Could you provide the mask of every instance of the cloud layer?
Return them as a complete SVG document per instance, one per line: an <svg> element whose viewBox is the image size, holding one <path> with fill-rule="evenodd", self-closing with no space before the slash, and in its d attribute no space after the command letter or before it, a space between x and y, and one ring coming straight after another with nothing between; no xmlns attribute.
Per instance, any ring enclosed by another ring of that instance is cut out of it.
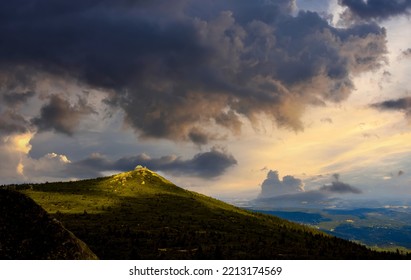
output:
<svg viewBox="0 0 411 280"><path fill-rule="evenodd" d="M39 159L28 159L24 162L25 166L25 175L32 177L38 177L45 173L49 169L48 176L56 178L62 178L66 177L77 178L99 177L107 171L114 172L112 171L121 172L133 170L138 165L145 166L151 170L158 171L177 176L208 178L214 178L223 174L231 167L237 164L236 159L225 151L217 148L213 148L209 151L196 154L193 158L186 160L176 156L166 156L158 158L153 158L145 154L141 154L136 156L125 157L115 160L111 160L100 154L93 154L83 160L71 162L66 156L50 153Z"/></svg>
<svg viewBox="0 0 411 280"><path fill-rule="evenodd" d="M93 0L83 1L19 0L0 4L0 35L3 39L0 48L0 76L4 81L1 96L11 104L27 101L33 94L41 89L40 81L47 77L57 77L72 81L85 88L102 90L107 93L106 104L125 111L125 121L142 137L171 139L177 141L189 141L202 145L219 138L212 128L216 126L238 134L244 118L256 125L261 115L266 115L278 125L296 130L304 129L300 119L306 106L345 100L354 88L351 75L377 68L383 62L386 51L385 30L374 24L359 24L343 29L335 29L316 13L305 11L292 16L295 6L294 1L236 1L230 0L205 2L197 0L175 2L171 8L165 0L149 1L125 0L115 1ZM52 130L69 135L74 133L76 123L92 111L83 103L68 105L63 97L48 93L48 102L34 118L33 124L41 131Z"/></svg>

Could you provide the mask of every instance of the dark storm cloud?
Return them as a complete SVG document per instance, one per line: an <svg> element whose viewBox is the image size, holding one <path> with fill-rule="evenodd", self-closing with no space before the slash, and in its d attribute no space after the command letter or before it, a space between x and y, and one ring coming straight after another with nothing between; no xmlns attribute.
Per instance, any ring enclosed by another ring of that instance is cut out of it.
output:
<svg viewBox="0 0 411 280"><path fill-rule="evenodd" d="M381 109L392 110L406 110L410 108L411 108L411 98L409 97L403 97L405 98L401 98L394 100L389 100L379 103L374 104L373 106L374 106Z"/></svg>
<svg viewBox="0 0 411 280"><path fill-rule="evenodd" d="M376 19L381 20L400 15L409 15L411 7L411 0L369 0L365 1L361 0L339 0L339 3L344 6L348 7L350 12L362 19Z"/></svg>
<svg viewBox="0 0 411 280"><path fill-rule="evenodd" d="M10 106L15 106L27 102L27 100L35 95L35 93L31 91L26 91L28 92L20 92L22 93L15 92L5 93L2 98L5 103Z"/></svg>
<svg viewBox="0 0 411 280"><path fill-rule="evenodd" d="M128 171L133 170L137 165L141 165L155 171L160 171L178 176L190 176L206 178L213 178L221 175L229 168L237 164L236 158L226 152L216 148L214 148L207 152L196 154L192 159L184 160L179 157L173 156L166 156L158 158L152 158L144 154L132 157L127 157L112 161L100 155L94 155L84 160L70 164L69 169L70 173L74 176L89 176L94 173L97 177L100 173L100 172L109 170Z"/></svg>
<svg viewBox="0 0 411 280"><path fill-rule="evenodd" d="M34 130L31 124L24 116L24 112L21 112L22 105L26 104L31 98L35 96L35 92L30 89L32 85L30 79L18 69L5 69L4 65L0 65L0 135L7 135L17 133L25 133Z"/></svg>
<svg viewBox="0 0 411 280"><path fill-rule="evenodd" d="M78 81L86 87L103 90L111 94L105 103L124 108L126 122L143 137L165 138L180 141L191 141L202 146L216 138L210 127L216 124L237 134L241 128L241 119L245 118L256 124L263 114L282 126L298 130L304 129L300 119L307 105L341 101L347 98L354 88L351 77L355 74L374 69L383 63L386 51L385 30L374 24L362 24L343 29L335 29L316 13L306 11L292 17L289 13L293 10L294 1L234 0L216 1L180 0L170 5L168 1L148 1L126 0L116 1L90 0L84 1L19 0L0 2L0 63L4 69L12 68L27 69L26 80L40 79L42 75L52 75ZM41 115L33 121L42 130L52 129L67 134L75 132L73 122L65 123L60 116L74 115L77 122L83 115L78 109L68 113L62 101L56 99L42 109Z"/></svg>
<svg viewBox="0 0 411 280"><path fill-rule="evenodd" d="M4 112L0 112L0 136L12 134L17 133L24 133L29 131L30 129L30 124L24 117L17 113L11 110L7 110Z"/></svg>
<svg viewBox="0 0 411 280"><path fill-rule="evenodd" d="M376 109L390 111L404 111L407 117L411 117L411 97L404 97L402 98L392 100L388 100L378 103L371 104L371 107Z"/></svg>
<svg viewBox="0 0 411 280"><path fill-rule="evenodd" d="M79 99L77 104L73 105L68 101L58 95L51 95L50 98L49 103L45 105L41 108L41 113L39 117L33 119L32 123L38 127L39 131L44 131L53 130L57 132L62 133L69 135L73 134L83 116L88 115L94 113L94 111L87 103L84 99L80 98Z"/></svg>
<svg viewBox="0 0 411 280"><path fill-rule="evenodd" d="M190 131L188 135L189 139L194 143L200 145L204 145L208 143L209 141L209 135L199 130L195 129L194 129Z"/></svg>

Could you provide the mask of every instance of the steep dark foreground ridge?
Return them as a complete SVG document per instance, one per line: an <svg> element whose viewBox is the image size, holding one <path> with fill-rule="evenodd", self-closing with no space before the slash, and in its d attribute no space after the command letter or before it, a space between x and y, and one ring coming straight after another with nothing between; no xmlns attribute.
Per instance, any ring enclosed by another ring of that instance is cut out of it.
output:
<svg viewBox="0 0 411 280"><path fill-rule="evenodd" d="M133 171L119 174L109 177L73 182L15 186L33 199L83 241L102 259L397 259L405 257L397 254L375 252L355 243L326 235L316 230L293 223L271 216L249 212L200 194L188 191L178 187L152 171L140 167Z"/></svg>
<svg viewBox="0 0 411 280"><path fill-rule="evenodd" d="M13 191L4 190L0 189L0 259L97 259L96 255L88 248L86 244L77 238L57 221L53 219L38 205L34 201L23 194Z"/></svg>

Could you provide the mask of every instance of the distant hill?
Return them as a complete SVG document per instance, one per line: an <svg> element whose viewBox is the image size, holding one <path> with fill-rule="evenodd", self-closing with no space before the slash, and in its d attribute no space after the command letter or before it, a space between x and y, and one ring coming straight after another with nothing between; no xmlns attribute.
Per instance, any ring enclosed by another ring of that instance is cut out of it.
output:
<svg viewBox="0 0 411 280"><path fill-rule="evenodd" d="M97 259L96 255L90 250L86 244L77 238L57 221L52 218L38 205L34 201L23 194L13 191L0 189L0 259Z"/></svg>
<svg viewBox="0 0 411 280"><path fill-rule="evenodd" d="M80 238L102 259L377 259L402 258L403 256L392 253L378 253L358 244L327 235L317 230L268 215L247 211L206 196L180 188L152 171L140 167L135 170L109 177L71 182L19 185L13 187L28 195L67 228Z"/></svg>

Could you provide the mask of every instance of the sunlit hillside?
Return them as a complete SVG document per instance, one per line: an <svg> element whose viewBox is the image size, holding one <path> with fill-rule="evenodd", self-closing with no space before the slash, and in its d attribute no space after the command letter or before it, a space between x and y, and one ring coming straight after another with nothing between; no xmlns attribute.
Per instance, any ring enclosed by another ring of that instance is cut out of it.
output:
<svg viewBox="0 0 411 280"><path fill-rule="evenodd" d="M182 189L155 173L143 167L137 167L136 170L109 177L71 182L52 183L10 186L6 188L14 188L29 196L82 240L102 259L372 259L401 258L400 255L374 252L363 246L327 235L311 228L295 224L276 217L247 211L203 195Z"/></svg>

